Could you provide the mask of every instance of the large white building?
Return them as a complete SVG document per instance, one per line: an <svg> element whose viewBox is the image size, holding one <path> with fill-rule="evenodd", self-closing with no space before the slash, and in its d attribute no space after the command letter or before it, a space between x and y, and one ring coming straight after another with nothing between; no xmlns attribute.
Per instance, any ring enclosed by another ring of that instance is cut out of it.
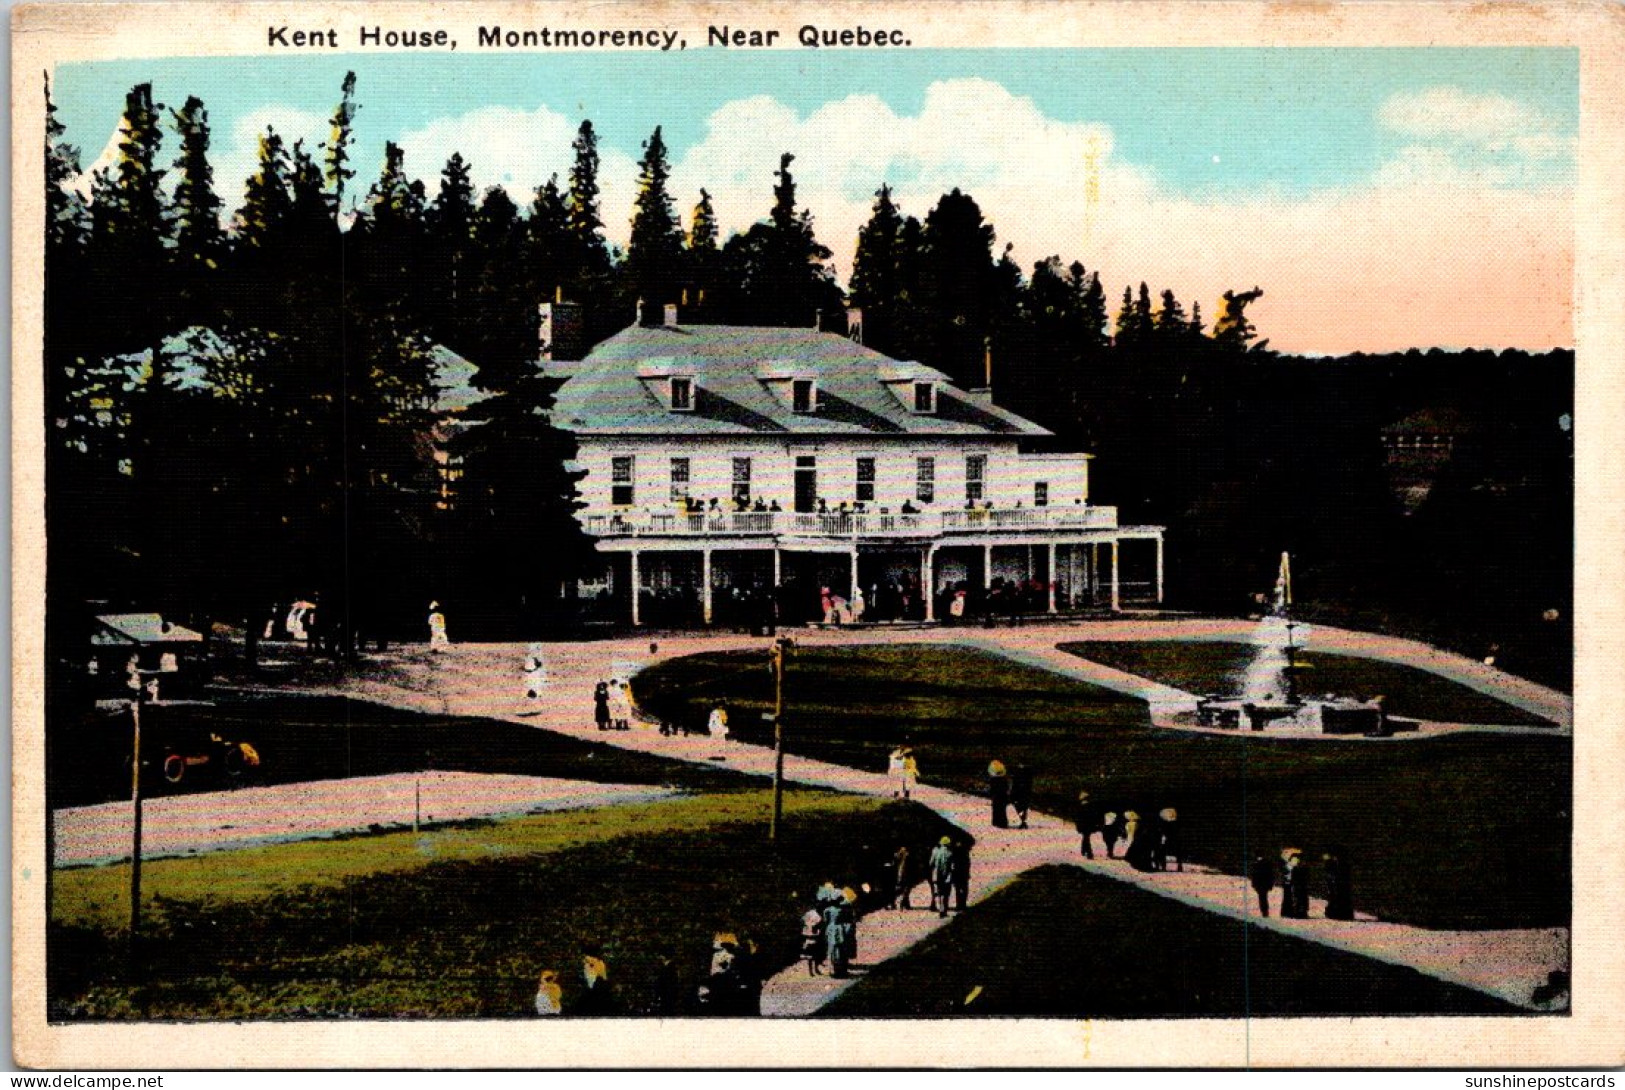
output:
<svg viewBox="0 0 1625 1090"><path fill-rule="evenodd" d="M755 622L777 611L781 621L818 615L825 592L850 600L861 590L869 618L938 619L961 589L979 605L990 598L1048 611L1120 605L1129 598L1161 601L1162 527L1120 527L1115 509L1089 502L1089 455L1026 452L1052 433L995 405L988 391L961 390L933 367L886 357L844 336L802 329L681 325L670 307L665 326L630 326L578 360L549 359L547 371L564 379L552 418L578 439L582 524L606 562L601 577L581 587L615 619L639 622ZM543 339L563 356L576 317L561 305L543 306ZM1120 575L1125 541L1156 554L1145 578L1130 587Z"/></svg>

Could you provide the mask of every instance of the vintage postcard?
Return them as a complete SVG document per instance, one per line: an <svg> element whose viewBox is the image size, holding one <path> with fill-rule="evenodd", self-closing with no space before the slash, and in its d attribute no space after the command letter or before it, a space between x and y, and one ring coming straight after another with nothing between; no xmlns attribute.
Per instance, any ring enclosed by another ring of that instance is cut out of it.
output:
<svg viewBox="0 0 1625 1090"><path fill-rule="evenodd" d="M1611 4L618 3L26 5L14 13L14 1052L40 1067L1606 1066L1622 1064L1620 912L1621 354L1625 315L1625 20Z"/></svg>

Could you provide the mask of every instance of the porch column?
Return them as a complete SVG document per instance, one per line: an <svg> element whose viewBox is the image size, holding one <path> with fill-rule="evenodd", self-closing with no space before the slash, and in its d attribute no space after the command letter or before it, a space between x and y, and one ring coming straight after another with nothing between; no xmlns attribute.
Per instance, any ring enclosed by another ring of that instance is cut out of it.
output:
<svg viewBox="0 0 1625 1090"><path fill-rule="evenodd" d="M934 552L935 546L929 545L924 548L922 559L922 593L924 604L924 621L929 622L934 622L934 600L935 596L934 575Z"/></svg>
<svg viewBox="0 0 1625 1090"><path fill-rule="evenodd" d="M850 553L850 582L848 598L849 603L855 598L859 588L858 550L854 545Z"/></svg>
<svg viewBox="0 0 1625 1090"><path fill-rule="evenodd" d="M1162 535L1159 533L1155 539L1156 549L1156 600L1159 605L1163 602L1164 596L1164 544Z"/></svg>
<svg viewBox="0 0 1625 1090"><path fill-rule="evenodd" d="M984 590L990 589L992 578L992 545L987 543L984 547L984 578L983 580Z"/></svg>
<svg viewBox="0 0 1625 1090"><path fill-rule="evenodd" d="M634 627L641 625L640 614L640 576L639 555L637 551L633 550L630 554L631 621Z"/></svg>
<svg viewBox="0 0 1625 1090"><path fill-rule="evenodd" d="M1119 571L1119 540L1114 538L1111 542L1111 609L1115 612L1121 609Z"/></svg>
<svg viewBox="0 0 1625 1090"><path fill-rule="evenodd" d="M776 543L772 551L773 571L773 576L772 580L775 591L779 588L781 581L781 555Z"/></svg>
<svg viewBox="0 0 1625 1090"><path fill-rule="evenodd" d="M1091 607L1098 603L1099 591L1099 543L1092 541L1087 545L1087 579Z"/></svg>
<svg viewBox="0 0 1625 1090"><path fill-rule="evenodd" d="M1048 546L1047 590L1048 600L1048 613L1057 613L1056 592L1057 577L1056 562L1056 546L1052 541Z"/></svg>
<svg viewBox="0 0 1625 1090"><path fill-rule="evenodd" d="M712 579L712 550L708 548L702 550L702 604L703 620L706 625L712 624L713 608Z"/></svg>

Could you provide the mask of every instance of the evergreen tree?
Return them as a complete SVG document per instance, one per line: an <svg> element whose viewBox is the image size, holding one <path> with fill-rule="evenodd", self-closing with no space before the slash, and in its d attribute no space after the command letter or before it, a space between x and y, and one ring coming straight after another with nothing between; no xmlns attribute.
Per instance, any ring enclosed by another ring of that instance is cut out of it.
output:
<svg viewBox="0 0 1625 1090"><path fill-rule="evenodd" d="M236 238L239 246L264 247L274 243L288 222L292 208L292 199L289 189L289 161L282 139L271 126L259 139L257 169L247 180L243 205L236 214Z"/></svg>
<svg viewBox="0 0 1625 1090"><path fill-rule="evenodd" d="M1154 332L1154 325L1149 291L1146 282L1141 282L1134 309L1135 334L1137 341L1143 344L1149 341Z"/></svg>
<svg viewBox="0 0 1625 1090"><path fill-rule="evenodd" d="M1088 282L1082 293L1080 307L1080 336L1084 345L1090 354L1097 354L1107 347L1108 340L1106 331L1108 322L1106 301L1098 272L1090 275ZM1080 265L1079 276L1082 271Z"/></svg>
<svg viewBox="0 0 1625 1090"><path fill-rule="evenodd" d="M1246 315L1246 307L1264 294L1260 288L1255 287L1252 291L1239 293L1228 290L1223 294L1220 313L1214 322L1212 340L1222 350L1232 353L1245 352L1256 335L1255 328Z"/></svg>
<svg viewBox="0 0 1625 1090"><path fill-rule="evenodd" d="M696 320L707 321L711 313L721 271L721 256L718 246L719 229L709 192L701 188L699 201L692 210L686 257L688 270L685 300Z"/></svg>
<svg viewBox="0 0 1625 1090"><path fill-rule="evenodd" d="M525 237L525 274L533 286L532 296L537 300L563 299L565 295L574 293L575 269L568 201L555 176L536 190L527 218Z"/></svg>
<svg viewBox="0 0 1625 1090"><path fill-rule="evenodd" d="M174 195L176 251L178 259L184 263L213 265L223 243L223 233L220 221L222 202L215 192L213 184L213 170L208 161L210 132L206 110L201 100L194 96L188 98L182 109L171 114L181 140L180 153L174 164L178 174Z"/></svg>
<svg viewBox="0 0 1625 1090"><path fill-rule="evenodd" d="M1115 319L1114 332L1114 343L1117 348L1126 349L1135 345L1138 333L1138 325L1135 314L1135 304L1131 287L1125 287L1122 302Z"/></svg>
<svg viewBox="0 0 1625 1090"><path fill-rule="evenodd" d="M345 187L349 180L355 176L355 171L349 167L350 149L354 142L353 127L355 116L359 108L354 100L356 73L351 71L346 74L341 86L341 100L331 120L330 136L326 146L325 173L331 192L332 213L336 222L342 214L342 205Z"/></svg>
<svg viewBox="0 0 1625 1090"><path fill-rule="evenodd" d="M890 186L883 185L877 192L870 219L860 228L849 290L851 302L863 310L866 343L880 351L890 353L895 349L894 340L897 315L904 294L900 251L904 221L892 199Z"/></svg>
<svg viewBox="0 0 1625 1090"><path fill-rule="evenodd" d="M644 324L654 325L661 321L665 304L679 302L683 272L683 237L667 187L669 167L661 129L658 125L644 145L645 154L641 162L628 251L622 272L628 292L644 302Z"/></svg>
<svg viewBox="0 0 1625 1090"><path fill-rule="evenodd" d="M1204 337L1204 328L1199 300L1192 303L1192 308L1188 331L1189 336L1194 339Z"/></svg>
<svg viewBox="0 0 1625 1090"><path fill-rule="evenodd" d="M992 224L986 222L975 199L956 188L941 198L924 221L923 305L927 308L933 330L927 359L947 372L957 383L974 386L981 384L985 343L993 325L992 314L994 261L991 250L996 237Z"/></svg>
<svg viewBox="0 0 1625 1090"><path fill-rule="evenodd" d="M159 110L163 108L152 100L151 84L140 84L129 92L121 121L117 160L109 192L110 206L106 210L106 230L110 239L123 250L123 258L151 262L156 261L163 248L166 234L163 194L160 185L162 173L157 161L162 142Z"/></svg>
<svg viewBox="0 0 1625 1090"><path fill-rule="evenodd" d="M82 246L87 237L89 213L84 198L70 186L80 172L80 154L78 148L64 142L65 127L58 117L50 92L49 74L45 75L46 131L45 154L46 238L48 248L69 249Z"/></svg>
<svg viewBox="0 0 1625 1090"><path fill-rule="evenodd" d="M472 252L476 208L468 164L459 153L453 153L443 168L439 191L427 214L431 261L429 272L435 282L431 301L436 312L435 328L440 331L450 328L457 323L456 311L468 287L467 282L480 274Z"/></svg>
<svg viewBox="0 0 1625 1090"><path fill-rule="evenodd" d="M730 239L724 251L729 287L736 293L732 303L733 320L749 324L793 327L814 325L840 308L841 294L825 264L833 254L815 238L810 212L795 208L796 188L790 165L795 156L785 152L776 173L775 200L769 219Z"/></svg>
<svg viewBox="0 0 1625 1090"><path fill-rule="evenodd" d="M597 136L590 120L584 120L573 143L574 161L571 169L568 200L568 226L574 249L574 275L578 281L585 281L607 273L610 263L607 245L603 237L599 205L600 188L598 183L599 155L597 149Z"/></svg>
<svg viewBox="0 0 1625 1090"><path fill-rule="evenodd" d="M1182 307L1172 290L1164 290L1161 294L1161 305L1155 313L1152 320L1153 329L1158 338L1170 344L1182 339L1189 334L1189 323Z"/></svg>

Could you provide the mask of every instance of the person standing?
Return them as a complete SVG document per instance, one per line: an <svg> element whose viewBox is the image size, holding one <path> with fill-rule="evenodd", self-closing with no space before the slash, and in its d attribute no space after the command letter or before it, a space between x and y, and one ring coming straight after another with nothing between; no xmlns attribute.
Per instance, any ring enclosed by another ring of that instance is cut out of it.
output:
<svg viewBox="0 0 1625 1090"><path fill-rule="evenodd" d="M562 1000L562 989L558 981L558 973L550 969L542 971L535 999L535 1010L538 1016L549 1016L561 1014L563 1009Z"/></svg>
<svg viewBox="0 0 1625 1090"><path fill-rule="evenodd" d="M971 842L965 838L956 838L953 845L953 856L952 883L955 901L955 911L961 912L965 910L968 901L971 857Z"/></svg>
<svg viewBox="0 0 1625 1090"><path fill-rule="evenodd" d="M618 731L630 730L631 707L629 683L617 678L611 680L609 691L610 710L614 729Z"/></svg>
<svg viewBox="0 0 1625 1090"><path fill-rule="evenodd" d="M909 799L913 789L917 787L919 774L916 758L912 747L904 747L903 754L903 799Z"/></svg>
<svg viewBox="0 0 1625 1090"><path fill-rule="evenodd" d="M817 908L811 908L802 916L801 941L801 957L807 963L809 977L822 975L822 967L826 954L825 923L823 916Z"/></svg>
<svg viewBox="0 0 1625 1090"><path fill-rule="evenodd" d="M1147 872L1152 870L1155 835L1149 823L1143 819L1137 811L1125 811L1123 816L1124 834L1126 840L1124 859L1136 870Z"/></svg>
<svg viewBox="0 0 1625 1090"><path fill-rule="evenodd" d="M1260 854L1253 859L1249 869L1249 882L1257 896L1260 915L1267 918L1270 914L1269 901L1271 892L1275 884L1275 868L1268 855Z"/></svg>
<svg viewBox="0 0 1625 1090"><path fill-rule="evenodd" d="M439 652L449 647L449 640L446 619L438 601L431 601L428 618L429 638L429 646L431 651Z"/></svg>
<svg viewBox="0 0 1625 1090"><path fill-rule="evenodd" d="M602 679L596 683L593 694L594 708L594 720L598 730L603 731L609 730L611 725L611 716L609 702L609 685Z"/></svg>
<svg viewBox="0 0 1625 1090"><path fill-rule="evenodd" d="M991 806L991 825L996 828L1009 828L1008 810L1010 799L1010 782L1005 765L1001 761L993 760L988 767L989 795Z"/></svg>
<svg viewBox="0 0 1625 1090"><path fill-rule="evenodd" d="M1119 816L1116 812L1106 812L1102 819L1102 834L1108 859L1116 859L1116 847L1122 839L1122 831Z"/></svg>
<svg viewBox="0 0 1625 1090"><path fill-rule="evenodd" d="M1167 871L1170 858L1177 860L1176 868L1179 872L1183 872L1183 849L1180 841L1177 809L1170 807L1159 811L1156 833L1158 842L1157 859L1157 869Z"/></svg>
<svg viewBox="0 0 1625 1090"><path fill-rule="evenodd" d="M732 739L728 727L728 716L726 710L721 704L712 709L709 715L707 725L707 732L713 737L728 740Z"/></svg>
<svg viewBox="0 0 1625 1090"><path fill-rule="evenodd" d="M932 908L937 910L940 918L947 918L954 874L954 856L951 839L945 835L931 853L928 864L928 875L932 896Z"/></svg>
<svg viewBox="0 0 1625 1090"><path fill-rule="evenodd" d="M1078 808L1075 827L1080 839L1080 851L1083 858L1093 860L1094 856L1092 844L1093 835L1101 829L1102 817L1099 807L1091 801L1090 791L1080 791L1078 798Z"/></svg>
<svg viewBox="0 0 1625 1090"><path fill-rule="evenodd" d="M1355 918L1352 895L1351 871L1346 851L1338 846L1323 854L1323 863L1326 874L1327 898L1325 913L1326 918L1349 921Z"/></svg>
<svg viewBox="0 0 1625 1090"><path fill-rule="evenodd" d="M1302 851L1295 848L1288 848L1282 852L1283 867L1281 881L1283 893L1281 914L1282 918L1302 919L1307 918L1307 874Z"/></svg>
<svg viewBox="0 0 1625 1090"><path fill-rule="evenodd" d="M1024 829L1028 828L1028 816L1030 809L1033 781L1032 773L1025 764L1018 762L1011 776L1011 801L1019 822L1019 828Z"/></svg>
<svg viewBox="0 0 1625 1090"><path fill-rule="evenodd" d="M911 881L913 876L910 872L910 854L906 845L900 845L892 857L890 865L891 872L890 885L891 898L888 908L911 910Z"/></svg>
<svg viewBox="0 0 1625 1090"><path fill-rule="evenodd" d="M607 968L602 949L596 946L588 948L583 957L582 968L583 991L574 1012L586 1016L602 1016L613 1012L613 1001Z"/></svg>
<svg viewBox="0 0 1625 1090"><path fill-rule="evenodd" d="M894 797L906 797L906 786L904 782L905 754L905 747L899 746L893 749L888 756L887 774L896 786L893 793Z"/></svg>

